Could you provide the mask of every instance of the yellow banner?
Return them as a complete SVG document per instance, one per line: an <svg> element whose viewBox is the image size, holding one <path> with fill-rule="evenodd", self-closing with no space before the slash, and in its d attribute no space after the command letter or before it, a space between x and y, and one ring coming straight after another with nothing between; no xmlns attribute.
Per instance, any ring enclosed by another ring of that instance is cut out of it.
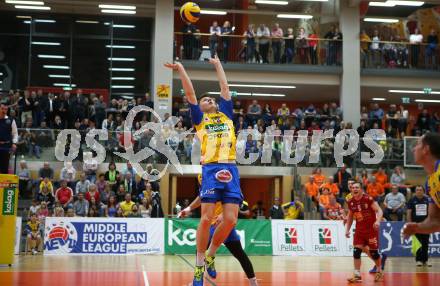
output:
<svg viewBox="0 0 440 286"><path fill-rule="evenodd" d="M5 264L9 265L13 263L14 255L15 234L18 199L18 184L19 180L17 175L6 175L0 174L0 248L0 264Z"/></svg>
<svg viewBox="0 0 440 286"><path fill-rule="evenodd" d="M157 85L156 94L158 99L167 100L170 96L170 86L165 84L161 84L163 85Z"/></svg>

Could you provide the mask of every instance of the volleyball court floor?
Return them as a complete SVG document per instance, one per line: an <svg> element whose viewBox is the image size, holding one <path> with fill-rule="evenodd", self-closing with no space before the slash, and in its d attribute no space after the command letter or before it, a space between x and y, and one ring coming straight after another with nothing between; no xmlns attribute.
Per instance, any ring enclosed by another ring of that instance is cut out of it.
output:
<svg viewBox="0 0 440 286"><path fill-rule="evenodd" d="M16 262L11 268L5 267L0 267L0 286L25 286L29 285L36 286L101 286L123 286L127 285L144 286L169 285L176 286L189 285L192 280L192 275L194 256L140 256L64 256L22 255L15 258ZM273 256L253 256L251 257L260 285L294 285L307 286L324 285L328 286L347 285L346 279L352 274L352 260L348 257L295 257ZM363 258L363 285L393 285L400 286L413 285L417 286L434 285L440 285L440 259L431 259L432 267L426 268L416 267L413 258L388 258L384 282L375 283L373 275L368 274L368 269L373 265L367 258ZM222 285L235 286L248 285L247 280L238 262L231 256L217 256L216 263L219 276L214 280L205 280L205 285L210 286Z"/></svg>

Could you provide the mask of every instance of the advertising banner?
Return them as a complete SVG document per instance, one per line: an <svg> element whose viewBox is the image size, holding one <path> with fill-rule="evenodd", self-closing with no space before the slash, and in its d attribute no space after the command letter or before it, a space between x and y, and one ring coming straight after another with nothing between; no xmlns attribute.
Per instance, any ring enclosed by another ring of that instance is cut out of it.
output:
<svg viewBox="0 0 440 286"><path fill-rule="evenodd" d="M380 250L384 253L391 257L412 256L411 250L412 248L412 237L405 239L401 236L401 231L404 225L404 222L382 222L380 229L380 235L379 239L380 243ZM440 233L438 232L430 235L429 253L430 257L440 257Z"/></svg>
<svg viewBox="0 0 440 286"><path fill-rule="evenodd" d="M168 254L194 254L196 250L196 231L199 221L198 219L166 219L165 234L165 252ZM238 234L239 234L241 243L247 254L254 255L272 255L271 228L271 223L267 220L238 220L236 228ZM229 253L227 249L223 246L219 249L218 253L221 254Z"/></svg>
<svg viewBox="0 0 440 286"><path fill-rule="evenodd" d="M80 255L95 254L104 255L149 254L164 254L164 219L128 218L95 218L65 217L47 217L45 222L44 243L44 255Z"/></svg>
<svg viewBox="0 0 440 286"><path fill-rule="evenodd" d="M311 256L352 256L352 234L349 240L345 236L345 228L342 221L334 221L312 220L307 221L297 220L272 220L272 233L273 255Z"/></svg>
<svg viewBox="0 0 440 286"><path fill-rule="evenodd" d="M0 174L0 249L0 264L4 264L9 265L13 263L15 250L16 232L16 221L18 201L18 176L12 175Z"/></svg>
<svg viewBox="0 0 440 286"><path fill-rule="evenodd" d="M22 227L22 217L16 217L16 223L15 236L15 240L14 253L15 255L19 255L20 251L20 246Z"/></svg>

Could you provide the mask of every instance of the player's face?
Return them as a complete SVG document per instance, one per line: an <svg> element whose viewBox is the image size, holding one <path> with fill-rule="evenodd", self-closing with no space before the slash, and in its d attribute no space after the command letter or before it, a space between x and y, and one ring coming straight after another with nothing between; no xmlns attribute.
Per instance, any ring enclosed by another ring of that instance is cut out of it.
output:
<svg viewBox="0 0 440 286"><path fill-rule="evenodd" d="M215 99L210 97L205 97L201 99L199 105L202 112L211 112L215 111L217 107Z"/></svg>
<svg viewBox="0 0 440 286"><path fill-rule="evenodd" d="M423 138L424 137L420 137L417 141L417 143L413 148L414 158L416 163L421 164L425 155L425 150L426 146L424 145L422 140Z"/></svg>
<svg viewBox="0 0 440 286"><path fill-rule="evenodd" d="M351 188L353 195L353 196L358 197L362 195L362 191L360 185L358 184L353 184Z"/></svg>

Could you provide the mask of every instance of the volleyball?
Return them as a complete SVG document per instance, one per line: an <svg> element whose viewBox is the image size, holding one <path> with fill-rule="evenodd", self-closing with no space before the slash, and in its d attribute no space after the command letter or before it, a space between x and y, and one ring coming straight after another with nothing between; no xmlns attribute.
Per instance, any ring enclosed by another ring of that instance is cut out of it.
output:
<svg viewBox="0 0 440 286"><path fill-rule="evenodd" d="M199 20L200 16L200 9L199 5L193 2L186 2L180 9L180 15L183 21L191 23L195 23Z"/></svg>

